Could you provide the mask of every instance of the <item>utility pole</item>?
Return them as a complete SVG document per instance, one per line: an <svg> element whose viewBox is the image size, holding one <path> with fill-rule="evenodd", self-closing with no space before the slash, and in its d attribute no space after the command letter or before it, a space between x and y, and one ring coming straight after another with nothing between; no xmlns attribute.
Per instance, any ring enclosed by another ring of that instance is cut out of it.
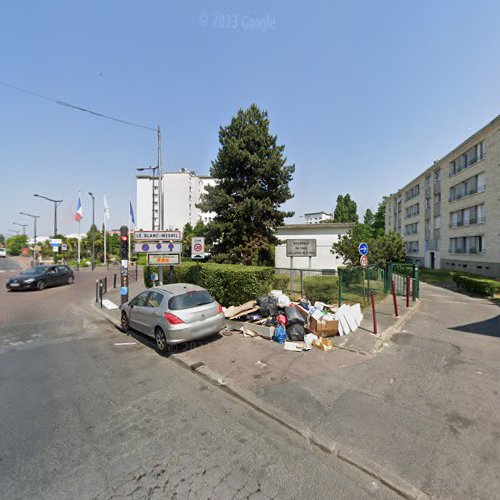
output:
<svg viewBox="0 0 500 500"><path fill-rule="evenodd" d="M160 231L164 229L163 222L163 206L162 183L162 177L161 154L161 134L160 127L158 124L157 128L158 152L158 161L157 159L158 172L159 188L158 186L159 206L159 229Z"/></svg>

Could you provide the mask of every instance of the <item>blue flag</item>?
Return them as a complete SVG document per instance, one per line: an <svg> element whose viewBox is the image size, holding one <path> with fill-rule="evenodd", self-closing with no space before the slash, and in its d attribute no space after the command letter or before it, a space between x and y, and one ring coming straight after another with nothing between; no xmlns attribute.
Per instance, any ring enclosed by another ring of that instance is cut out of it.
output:
<svg viewBox="0 0 500 500"><path fill-rule="evenodd" d="M135 226L135 218L133 209L130 199L129 202L129 212L131 221Z"/></svg>

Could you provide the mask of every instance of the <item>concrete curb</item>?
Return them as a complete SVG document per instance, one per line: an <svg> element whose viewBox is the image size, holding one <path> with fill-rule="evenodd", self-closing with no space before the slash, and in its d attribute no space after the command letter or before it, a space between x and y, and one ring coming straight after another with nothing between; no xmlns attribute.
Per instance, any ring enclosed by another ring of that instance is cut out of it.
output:
<svg viewBox="0 0 500 500"><path fill-rule="evenodd" d="M426 494L395 474L385 469L379 465L363 457L355 451L339 446L336 441L320 433L316 433L309 427L286 414L278 408L270 406L251 393L238 388L229 381L225 380L218 374L201 363L179 358L175 354L170 357L181 366L197 374L205 380L251 407L255 410L280 424L306 440L312 445L324 452L332 455L364 472L405 498L412 500L424 500L429 498Z"/></svg>
<svg viewBox="0 0 500 500"><path fill-rule="evenodd" d="M418 299L416 299L415 305L409 309L401 316L398 319L395 323L379 335L372 354L378 353L390 340L395 333L399 332L403 325L412 317L417 313L421 306L421 301Z"/></svg>
<svg viewBox="0 0 500 500"><path fill-rule="evenodd" d="M241 389L230 381L225 379L202 363L193 361L183 352L184 359L173 354L169 357L180 366L196 374L214 386L219 388L263 415L273 420L298 435L323 452L330 454L362 471L377 480L403 497L412 500L424 500L430 498L426 494L400 477L352 450L339 445L336 441L321 433L316 433L308 426L291 417L278 408L266 404L252 393ZM401 316L393 326L384 331L379 340L381 344L378 350L401 328L404 323L416 313L420 306L419 300L414 307ZM96 305L95 299L90 302L90 307L96 310L105 319L119 329L121 328L120 322Z"/></svg>

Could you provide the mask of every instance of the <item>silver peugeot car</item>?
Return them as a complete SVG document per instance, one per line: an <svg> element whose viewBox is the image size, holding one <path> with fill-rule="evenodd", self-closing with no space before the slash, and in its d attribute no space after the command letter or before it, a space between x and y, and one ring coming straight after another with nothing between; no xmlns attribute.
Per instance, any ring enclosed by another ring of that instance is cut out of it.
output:
<svg viewBox="0 0 500 500"><path fill-rule="evenodd" d="M217 333L225 326L225 321L222 306L212 298L208 291L199 286L185 283L165 285L144 290L132 299L120 306L121 312L121 327L124 332L134 329L144 334L155 338L158 351L164 354L168 349L168 345L195 340Z"/></svg>

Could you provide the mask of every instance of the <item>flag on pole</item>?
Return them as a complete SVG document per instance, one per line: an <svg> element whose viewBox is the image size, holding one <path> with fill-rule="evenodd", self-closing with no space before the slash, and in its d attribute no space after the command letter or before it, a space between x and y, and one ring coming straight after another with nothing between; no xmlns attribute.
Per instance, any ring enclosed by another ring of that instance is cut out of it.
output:
<svg viewBox="0 0 500 500"><path fill-rule="evenodd" d="M135 225L136 224L135 219L134 213L132 205L131 200L129 200L129 213L131 222Z"/></svg>
<svg viewBox="0 0 500 500"><path fill-rule="evenodd" d="M75 215L75 219L78 223L79 222L82 220L83 216L83 212L81 202L81 197L80 192L78 198L77 209Z"/></svg>
<svg viewBox="0 0 500 500"><path fill-rule="evenodd" d="M105 219L110 219L110 215L109 208L107 202L106 196L104 193L104 215Z"/></svg>

